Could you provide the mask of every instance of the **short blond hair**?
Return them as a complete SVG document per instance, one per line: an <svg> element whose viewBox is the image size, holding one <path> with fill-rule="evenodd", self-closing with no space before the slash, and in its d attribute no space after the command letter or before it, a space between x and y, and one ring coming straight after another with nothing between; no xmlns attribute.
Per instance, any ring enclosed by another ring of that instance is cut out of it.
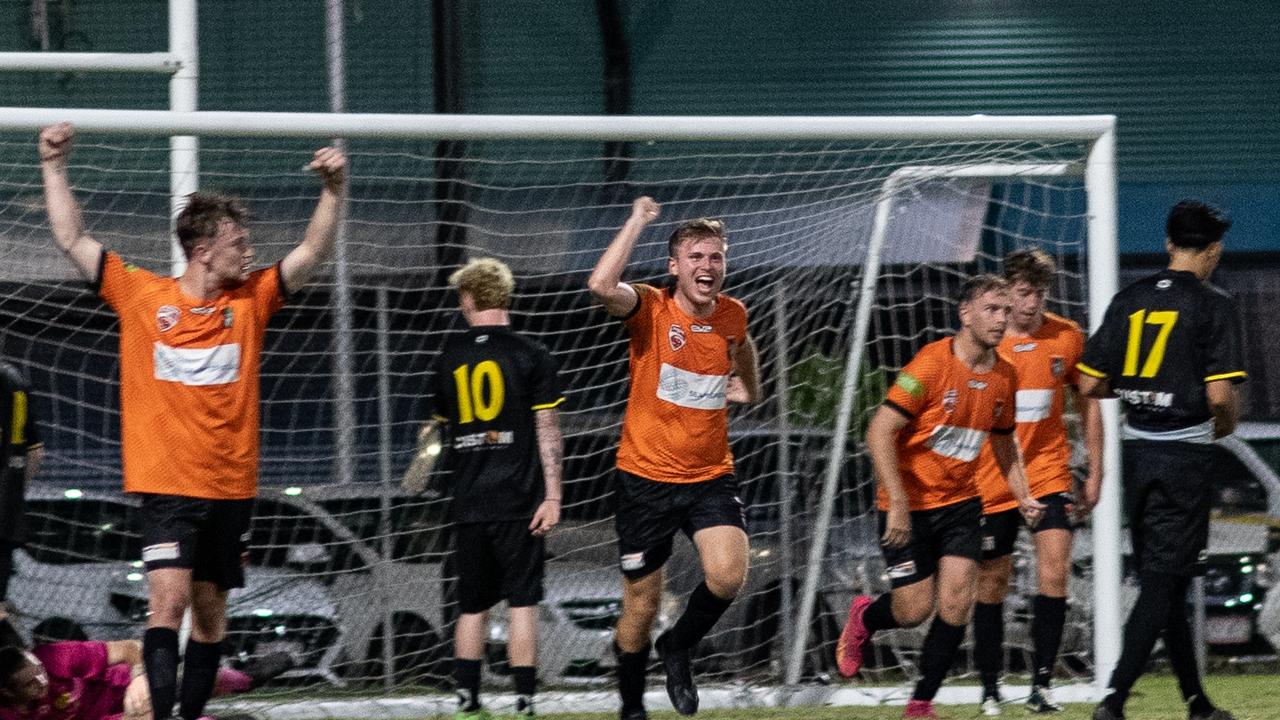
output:
<svg viewBox="0 0 1280 720"><path fill-rule="evenodd" d="M513 274L506 264L494 258L477 258L469 261L449 276L449 285L470 296L477 310L506 309L510 306L511 298L515 285Z"/></svg>

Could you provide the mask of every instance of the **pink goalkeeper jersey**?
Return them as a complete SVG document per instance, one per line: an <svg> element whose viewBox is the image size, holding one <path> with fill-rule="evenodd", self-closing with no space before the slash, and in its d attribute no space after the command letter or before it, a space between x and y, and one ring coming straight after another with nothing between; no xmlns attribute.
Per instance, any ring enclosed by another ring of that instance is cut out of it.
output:
<svg viewBox="0 0 1280 720"><path fill-rule="evenodd" d="M0 720L118 720L121 716L125 691L132 678L128 664L107 665L108 652L106 642L59 642L35 647L32 651L45 667L49 680L49 691L41 701L24 709L0 708Z"/></svg>

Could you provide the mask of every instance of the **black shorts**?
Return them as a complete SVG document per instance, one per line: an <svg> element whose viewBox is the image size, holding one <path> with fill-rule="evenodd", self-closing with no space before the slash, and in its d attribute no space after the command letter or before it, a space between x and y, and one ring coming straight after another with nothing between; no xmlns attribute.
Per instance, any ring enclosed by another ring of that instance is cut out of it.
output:
<svg viewBox="0 0 1280 720"><path fill-rule="evenodd" d="M903 547L891 548L881 544L888 577L893 588L904 587L928 578L937 572L939 559L945 556L955 556L978 561L982 543L982 503L978 497L941 507L911 512L911 540ZM879 511L878 518L880 537L884 534L887 512Z"/></svg>
<svg viewBox="0 0 1280 720"><path fill-rule="evenodd" d="M671 483L654 481L617 470L615 525L618 537L619 565L624 575L633 580L646 576L662 567L671 556L675 534L682 530L690 539L699 530L713 527L728 526L746 530L745 506L740 497L736 480L732 474L699 483Z"/></svg>
<svg viewBox="0 0 1280 720"><path fill-rule="evenodd" d="M984 515L982 539L982 560L994 559L1012 554L1019 529L1026 523L1017 507L1006 510ZM1072 530L1074 526L1072 520L1075 503L1074 497L1068 493L1052 493L1036 499L1047 506L1036 526L1030 530L1034 533L1054 529Z"/></svg>
<svg viewBox="0 0 1280 720"><path fill-rule="evenodd" d="M460 613L471 614L486 611L501 600L506 600L510 607L536 606L543 598L544 539L533 535L529 528L530 520L480 523L461 523L455 526L455 565L458 574L457 593Z"/></svg>
<svg viewBox="0 0 1280 720"><path fill-rule="evenodd" d="M1218 470L1214 463L1214 446L1180 442L1142 441L1124 441L1122 448L1125 511L1130 525L1135 566L1140 571L1189 576L1202 572L1202 554L1207 546L1212 498Z"/></svg>
<svg viewBox="0 0 1280 720"><path fill-rule="evenodd" d="M141 526L142 558L147 571L165 568L181 568L192 570L192 580L210 582L225 590L244 587L244 568L248 560L249 529L254 499L218 500L169 495L143 494L139 517Z"/></svg>

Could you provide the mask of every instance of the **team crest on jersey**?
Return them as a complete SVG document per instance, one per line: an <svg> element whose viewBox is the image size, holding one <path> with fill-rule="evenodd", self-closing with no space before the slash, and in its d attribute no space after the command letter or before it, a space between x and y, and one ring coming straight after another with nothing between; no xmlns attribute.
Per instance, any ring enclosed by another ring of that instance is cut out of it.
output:
<svg viewBox="0 0 1280 720"><path fill-rule="evenodd" d="M1056 377L1061 377L1065 371L1065 358L1062 356L1051 356L1051 372Z"/></svg>
<svg viewBox="0 0 1280 720"><path fill-rule="evenodd" d="M1004 402L1001 398L994 401L993 408L993 419L997 420L1001 418L1003 412L1004 406Z"/></svg>
<svg viewBox="0 0 1280 720"><path fill-rule="evenodd" d="M956 408L958 401L958 390L954 389L948 389L943 393L942 403L943 409L948 413L952 413Z"/></svg>
<svg viewBox="0 0 1280 720"><path fill-rule="evenodd" d="M685 346L686 342L685 334L683 328L678 324L672 324L668 331L668 340L673 351L679 351Z"/></svg>
<svg viewBox="0 0 1280 720"><path fill-rule="evenodd" d="M233 326L234 314L232 308L228 307L223 309L223 328L230 328Z"/></svg>
<svg viewBox="0 0 1280 720"><path fill-rule="evenodd" d="M180 309L171 305L162 305L157 309L156 320L159 332L166 332L172 329L178 322L180 315Z"/></svg>

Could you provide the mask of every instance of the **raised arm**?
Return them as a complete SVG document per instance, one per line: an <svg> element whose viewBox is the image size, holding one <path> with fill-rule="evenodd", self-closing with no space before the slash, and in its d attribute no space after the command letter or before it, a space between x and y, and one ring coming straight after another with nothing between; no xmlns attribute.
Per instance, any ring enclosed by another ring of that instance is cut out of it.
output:
<svg viewBox="0 0 1280 720"><path fill-rule="evenodd" d="M286 255L281 264L281 275L285 288L290 292L296 291L308 283L317 267L331 252L337 230L342 199L346 189L347 158L341 150L332 147L318 149L308 167L322 179L323 186L319 200L308 225L302 242Z"/></svg>
<svg viewBox="0 0 1280 720"><path fill-rule="evenodd" d="M545 494L544 499L536 511L529 528L534 535L544 535L559 523L562 495L563 440L557 411L554 407L535 411L536 433L539 455L544 478Z"/></svg>
<svg viewBox="0 0 1280 720"><path fill-rule="evenodd" d="M60 123L44 128L40 133L38 143L46 206L55 243L84 279L95 283L101 262L102 246L85 232L80 208L73 195L65 167L73 145L74 129L70 123Z"/></svg>
<svg viewBox="0 0 1280 720"><path fill-rule="evenodd" d="M752 403L758 401L761 397L761 386L759 376L758 352L753 339L748 335L744 341L734 346L733 352L734 364L734 375L730 378L726 393L726 398L729 402L742 403Z"/></svg>
<svg viewBox="0 0 1280 720"><path fill-rule="evenodd" d="M645 227L660 215L660 205L648 196L641 196L633 202L631 215L612 241L593 270L588 282L590 292L612 316L622 317L631 313L639 299L634 288L621 282L622 274L637 240Z"/></svg>

